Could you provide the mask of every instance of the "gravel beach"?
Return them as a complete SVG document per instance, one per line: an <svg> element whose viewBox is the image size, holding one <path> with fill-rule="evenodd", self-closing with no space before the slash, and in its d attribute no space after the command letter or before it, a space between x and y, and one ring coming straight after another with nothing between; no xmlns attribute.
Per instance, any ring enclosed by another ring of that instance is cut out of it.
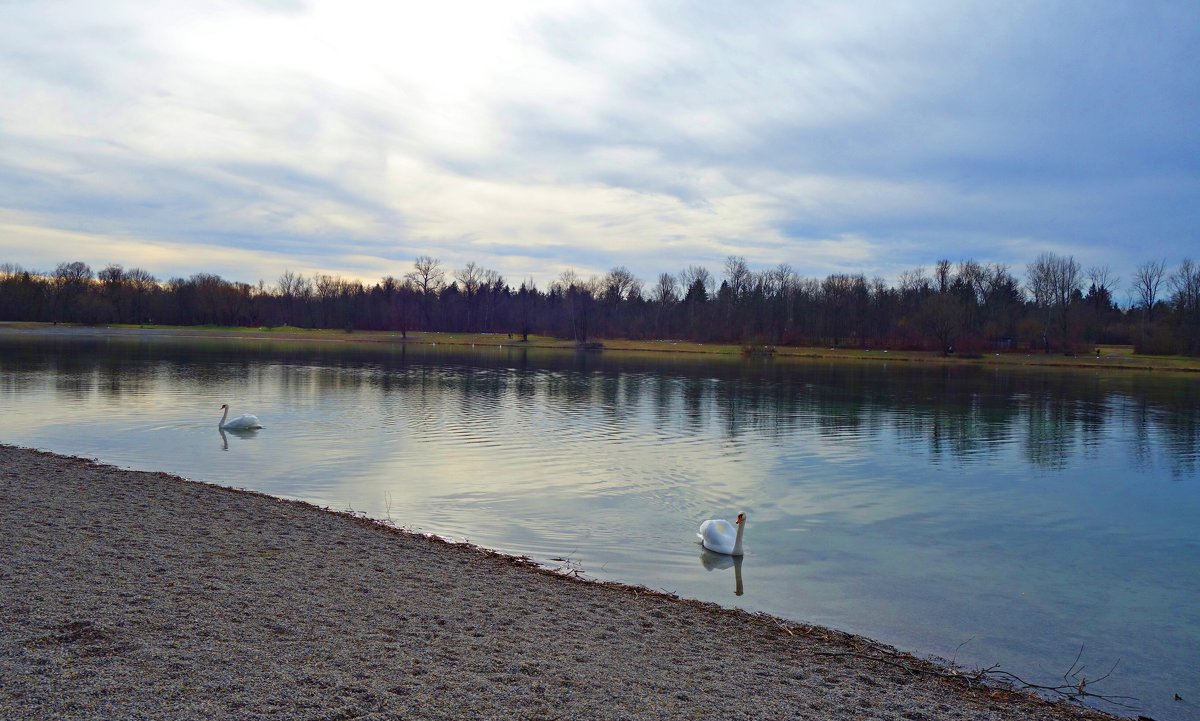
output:
<svg viewBox="0 0 1200 721"><path fill-rule="evenodd" d="M185 480L165 474L122 470L81 459L0 445L0 719L719 719L1112 719L1095 711L948 678L945 670L863 638L618 585L581 581L474 547L450 544L304 504Z"/></svg>

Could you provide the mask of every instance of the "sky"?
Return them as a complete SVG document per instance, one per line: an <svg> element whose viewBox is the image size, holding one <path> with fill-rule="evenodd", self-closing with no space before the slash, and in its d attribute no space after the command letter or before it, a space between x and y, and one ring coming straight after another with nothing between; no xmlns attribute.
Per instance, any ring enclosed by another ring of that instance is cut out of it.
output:
<svg viewBox="0 0 1200 721"><path fill-rule="evenodd" d="M1195 0L830 2L484 1L229 0L191 1L0 0L0 262L48 272L61 262L141 267L163 280L202 272L271 287L283 271L330 274L371 283L410 271L417 255L435 256L451 274L470 263L500 272L514 287L529 278L543 288L568 269L585 278L623 265L651 286L659 274L700 264L719 276L727 256L742 256L754 271L787 263L803 277L856 272L894 282L900 272L944 259L1006 263L1019 278L1040 252L1074 256L1084 268L1107 265L1125 286L1144 260L1200 258L1200 7Z"/></svg>

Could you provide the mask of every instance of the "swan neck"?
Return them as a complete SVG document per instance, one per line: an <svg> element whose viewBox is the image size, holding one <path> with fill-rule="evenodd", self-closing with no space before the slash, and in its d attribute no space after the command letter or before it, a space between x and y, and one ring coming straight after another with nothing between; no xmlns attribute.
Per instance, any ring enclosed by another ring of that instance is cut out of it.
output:
<svg viewBox="0 0 1200 721"><path fill-rule="evenodd" d="M223 407L223 414L219 423L219 427L223 427L225 423L228 413L228 406Z"/></svg>
<svg viewBox="0 0 1200 721"><path fill-rule="evenodd" d="M742 544L746 522L744 519L742 522L737 524L737 532L732 555L737 556L743 555Z"/></svg>

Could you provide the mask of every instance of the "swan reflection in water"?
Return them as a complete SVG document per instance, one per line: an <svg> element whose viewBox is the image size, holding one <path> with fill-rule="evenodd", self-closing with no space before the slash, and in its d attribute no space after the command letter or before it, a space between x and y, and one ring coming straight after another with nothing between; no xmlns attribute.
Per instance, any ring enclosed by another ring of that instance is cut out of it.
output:
<svg viewBox="0 0 1200 721"><path fill-rule="evenodd" d="M700 561L707 571L734 569L735 581L735 595L742 596L744 592L742 574L742 568L743 556L733 556L717 553L704 549L700 552Z"/></svg>
<svg viewBox="0 0 1200 721"><path fill-rule="evenodd" d="M254 438L257 434L257 429L231 429L227 430L219 427L218 429L222 443L222 450L229 451L228 435L232 435L239 438L246 439Z"/></svg>

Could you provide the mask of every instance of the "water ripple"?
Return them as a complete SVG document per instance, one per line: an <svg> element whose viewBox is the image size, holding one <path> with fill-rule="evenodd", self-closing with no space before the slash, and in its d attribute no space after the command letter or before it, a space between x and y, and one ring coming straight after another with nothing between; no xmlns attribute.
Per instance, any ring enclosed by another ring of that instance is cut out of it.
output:
<svg viewBox="0 0 1200 721"><path fill-rule="evenodd" d="M302 355L251 357L242 349L153 358L108 347L81 351L37 347L0 353L0 439L307 500L548 560L569 555L595 574L859 630L919 651L952 653L963 638L979 637L978 661L1030 667L1077 650L1081 634L1115 645L1123 663L1189 679L1191 653L1200 641L1200 621L1177 612L1200 597L1200 394L1196 384L1134 375L1113 379L1035 373L967 378L919 370L757 366L719 377L611 368L602 372L449 362L318 360ZM733 598L729 579L703 566L693 537L701 519L734 515L747 510L746 596ZM221 402L260 416L267 428L255 434L221 436L215 429ZM1135 685L1156 689L1156 678L1138 677Z"/></svg>

